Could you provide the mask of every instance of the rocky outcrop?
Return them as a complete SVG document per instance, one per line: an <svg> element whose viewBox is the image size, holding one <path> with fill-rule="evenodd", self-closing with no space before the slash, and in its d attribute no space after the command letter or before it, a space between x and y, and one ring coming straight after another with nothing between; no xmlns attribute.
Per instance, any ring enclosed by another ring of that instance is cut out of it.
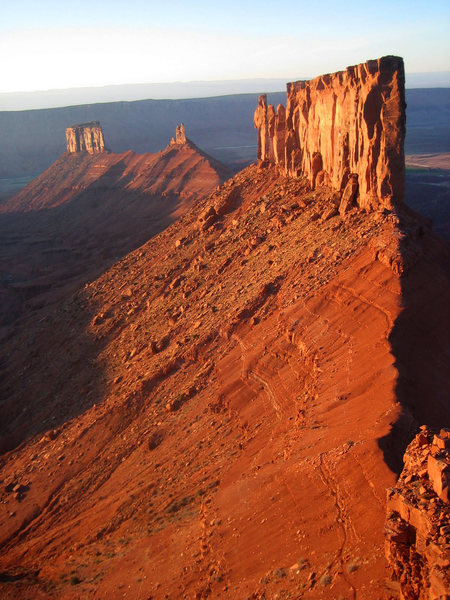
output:
<svg viewBox="0 0 450 600"><path fill-rule="evenodd" d="M277 165L284 174L295 177L306 176L313 188L323 183L328 184L339 192L343 201L340 212L347 210L356 201L360 207L368 210L381 207L390 208L404 199L404 168L405 104L403 59L393 56L388 56L355 66L348 67L345 71L324 75L309 81L300 81L287 84L287 106L279 105L276 109L267 103L266 95L260 96L253 123L258 130L258 158L260 165Z"/></svg>
<svg viewBox="0 0 450 600"><path fill-rule="evenodd" d="M185 127L183 123L182 123L176 127L176 133L175 138L171 139L170 145L179 145L186 144L187 140L185 132Z"/></svg>
<svg viewBox="0 0 450 600"><path fill-rule="evenodd" d="M76 153L85 151L91 154L102 152L105 150L104 138L102 129L98 121L95 121L87 123L74 125L66 129L67 148L67 152L72 153Z"/></svg>
<svg viewBox="0 0 450 600"><path fill-rule="evenodd" d="M450 431L443 429L438 436L424 425L420 432L409 445L404 456L404 468L396 487L388 490L387 501L386 541L385 546L386 556L392 568L394 578L400 587L400 599L405 600L433 600L450 598L450 512L448 488L450 479Z"/></svg>

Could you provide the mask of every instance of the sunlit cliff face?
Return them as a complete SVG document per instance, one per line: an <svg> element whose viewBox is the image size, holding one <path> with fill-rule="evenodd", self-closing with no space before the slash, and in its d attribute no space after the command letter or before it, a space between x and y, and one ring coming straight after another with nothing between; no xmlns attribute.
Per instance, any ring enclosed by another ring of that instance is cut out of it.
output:
<svg viewBox="0 0 450 600"><path fill-rule="evenodd" d="M70 153L74 153L86 151L90 154L93 154L101 152L105 150L105 146L103 132L99 122L97 121L84 124L74 125L66 129L67 151Z"/></svg>
<svg viewBox="0 0 450 600"><path fill-rule="evenodd" d="M344 71L319 77L311 81L301 81L288 84L286 110L281 104L276 111L272 105L267 106L266 97L262 95L253 120L259 132L258 159L262 162L278 165L282 172L291 176L306 176L313 188L318 184L328 184L348 199L354 196L360 207L368 210L380 207L389 208L404 201L404 174L405 102L403 59L396 57L384 57L353 67L349 67Z"/></svg>

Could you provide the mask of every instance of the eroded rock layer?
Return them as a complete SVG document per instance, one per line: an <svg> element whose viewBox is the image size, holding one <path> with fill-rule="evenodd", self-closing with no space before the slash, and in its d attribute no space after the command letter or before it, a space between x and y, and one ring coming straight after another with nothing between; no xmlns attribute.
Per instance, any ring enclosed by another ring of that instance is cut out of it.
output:
<svg viewBox="0 0 450 600"><path fill-rule="evenodd" d="M449 598L450 582L450 517L448 485L450 474L450 430L441 430L440 435L434 435L430 429L424 426L408 447L404 457L404 468L396 487L388 490L386 534L386 556L391 565L395 579L400 587L400 599L405 600L430 600Z"/></svg>
<svg viewBox="0 0 450 600"><path fill-rule="evenodd" d="M91 154L102 152L105 150L104 138L102 129L98 121L89 122L89 123L74 125L66 129L67 149L68 153L76 153L85 151Z"/></svg>
<svg viewBox="0 0 450 600"><path fill-rule="evenodd" d="M276 164L285 175L306 176L313 188L325 182L339 192L342 213L355 199L361 207L369 210L380 206L388 208L402 201L404 193L404 158L405 116L404 69L402 57L387 56L355 66L348 67L345 71L324 75L309 81L300 81L287 84L287 106L280 105L276 108L267 104L266 95L261 96L254 117L255 126L258 130L258 159L261 164Z"/></svg>

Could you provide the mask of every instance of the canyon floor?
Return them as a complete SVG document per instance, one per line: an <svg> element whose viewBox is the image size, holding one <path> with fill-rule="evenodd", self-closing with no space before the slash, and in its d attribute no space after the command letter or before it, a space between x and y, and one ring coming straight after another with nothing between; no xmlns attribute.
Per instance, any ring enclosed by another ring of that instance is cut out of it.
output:
<svg viewBox="0 0 450 600"><path fill-rule="evenodd" d="M4 336L1 419L2 453L0 460L0 592L4 599L91 598L165 599L194 598L379 600L395 593L384 556L385 490L396 482L404 449L421 423L437 428L450 424L447 390L449 247L432 233L429 223L407 209L366 213L356 208L341 216L333 204L333 192L325 187L311 191L305 181L284 179L274 168L259 169L254 164L232 178L158 235L116 263L101 276L53 306L25 314Z"/></svg>

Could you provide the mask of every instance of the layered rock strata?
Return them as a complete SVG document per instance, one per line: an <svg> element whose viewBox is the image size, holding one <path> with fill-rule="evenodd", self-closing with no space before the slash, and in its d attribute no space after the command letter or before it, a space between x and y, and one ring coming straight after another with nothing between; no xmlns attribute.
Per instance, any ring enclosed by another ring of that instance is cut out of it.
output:
<svg viewBox="0 0 450 600"><path fill-rule="evenodd" d="M440 434L436 435L424 425L420 432L409 445L404 456L404 468L395 488L389 489L387 495L387 513L385 549L387 558L392 568L394 578L400 587L400 599L405 600L433 600L450 598L450 513L449 498L450 464L450 430L441 430Z"/></svg>
<svg viewBox="0 0 450 600"><path fill-rule="evenodd" d="M340 212L344 212L355 201L364 209L390 208L404 199L404 161L405 115L404 68L402 57L387 56L348 68L344 71L320 76L310 81L300 81L287 84L287 106L278 105L277 109L267 103L266 95L261 96L253 119L258 132L258 160L261 165L277 165L284 174L295 177L306 176L313 188L324 182L339 191L341 201Z"/></svg>
<svg viewBox="0 0 450 600"><path fill-rule="evenodd" d="M91 154L96 154L105 150L105 146L103 132L99 122L95 121L89 123L74 125L70 127L66 128L67 152L72 153L76 153L85 151Z"/></svg>

